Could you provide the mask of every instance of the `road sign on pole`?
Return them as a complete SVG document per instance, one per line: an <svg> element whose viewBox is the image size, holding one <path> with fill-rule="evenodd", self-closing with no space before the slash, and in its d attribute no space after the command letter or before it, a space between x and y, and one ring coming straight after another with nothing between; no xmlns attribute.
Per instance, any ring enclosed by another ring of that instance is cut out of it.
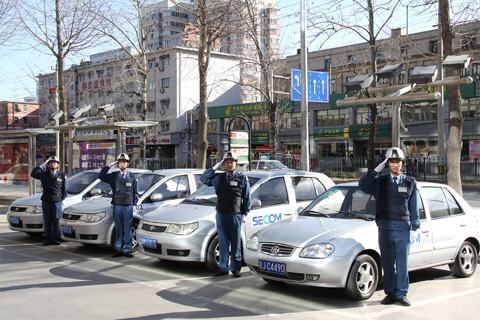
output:
<svg viewBox="0 0 480 320"><path fill-rule="evenodd" d="M320 72L308 71L307 75L308 95L308 101L317 102L329 102L328 77L328 73L324 72ZM291 99L294 101L301 101L301 70L291 69Z"/></svg>

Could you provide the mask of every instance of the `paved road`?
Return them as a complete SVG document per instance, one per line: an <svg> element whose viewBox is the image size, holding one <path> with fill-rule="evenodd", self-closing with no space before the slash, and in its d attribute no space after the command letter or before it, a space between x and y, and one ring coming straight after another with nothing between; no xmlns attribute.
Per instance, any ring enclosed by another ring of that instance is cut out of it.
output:
<svg viewBox="0 0 480 320"><path fill-rule="evenodd" d="M128 319L323 319L478 319L480 312L480 271L468 279L459 279L452 276L447 267L434 268L410 273L411 283L409 297L413 304L409 309L398 305L383 306L379 303L384 294L380 288L369 301L356 302L344 297L342 290L311 288L293 285L271 285L252 275L243 267L241 278L225 277L213 278L203 264L166 262L135 254L133 259L124 258L112 259L110 248L103 246L85 246L74 243L63 243L59 246L42 247L42 238L28 236L8 229L5 217L7 206L0 206L0 319L7 319Z"/></svg>

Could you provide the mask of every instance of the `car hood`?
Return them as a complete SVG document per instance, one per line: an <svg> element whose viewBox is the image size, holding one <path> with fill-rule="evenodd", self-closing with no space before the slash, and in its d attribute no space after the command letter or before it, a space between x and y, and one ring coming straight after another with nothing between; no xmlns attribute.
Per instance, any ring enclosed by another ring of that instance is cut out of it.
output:
<svg viewBox="0 0 480 320"><path fill-rule="evenodd" d="M215 217L216 211L214 206L209 206L193 204L188 204L180 203L180 204L173 206L165 208L160 208L144 215L143 220L154 222L173 223L177 223L182 224L189 223L201 220L208 220L215 221Z"/></svg>
<svg viewBox="0 0 480 320"><path fill-rule="evenodd" d="M298 247L303 247L311 243L328 242L351 231L361 228L371 226L375 222L356 219L341 219L299 216L294 218L286 219L265 228L257 232L260 242L268 242L281 243Z"/></svg>
<svg viewBox="0 0 480 320"><path fill-rule="evenodd" d="M65 209L66 211L85 212L97 212L101 210L105 210L111 207L111 198L109 197L97 197L99 198L94 198L89 200L74 204Z"/></svg>
<svg viewBox="0 0 480 320"><path fill-rule="evenodd" d="M12 205L33 205L40 206L42 201L41 200L41 195L32 195L34 196L30 196L15 200L13 203L12 201Z"/></svg>

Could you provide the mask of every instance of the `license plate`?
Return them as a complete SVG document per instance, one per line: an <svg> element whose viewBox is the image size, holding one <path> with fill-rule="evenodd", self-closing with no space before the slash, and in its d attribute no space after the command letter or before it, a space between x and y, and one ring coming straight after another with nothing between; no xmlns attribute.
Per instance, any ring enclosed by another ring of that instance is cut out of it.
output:
<svg viewBox="0 0 480 320"><path fill-rule="evenodd" d="M14 224L19 224L20 222L20 221L19 217L11 216L9 218L9 223Z"/></svg>
<svg viewBox="0 0 480 320"><path fill-rule="evenodd" d="M158 240L149 238L141 237L141 243L142 247L152 248L153 249L157 249L157 241Z"/></svg>
<svg viewBox="0 0 480 320"><path fill-rule="evenodd" d="M60 232L66 234L72 234L72 228L71 226L61 225L60 226Z"/></svg>
<svg viewBox="0 0 480 320"><path fill-rule="evenodd" d="M259 270L283 275L286 274L286 264L284 263L280 263L264 260L259 260Z"/></svg>

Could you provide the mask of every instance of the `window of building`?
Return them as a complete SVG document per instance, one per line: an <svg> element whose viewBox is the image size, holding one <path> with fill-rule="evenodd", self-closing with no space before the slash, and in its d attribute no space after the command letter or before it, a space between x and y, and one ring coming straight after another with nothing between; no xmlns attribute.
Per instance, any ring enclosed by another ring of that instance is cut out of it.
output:
<svg viewBox="0 0 480 320"><path fill-rule="evenodd" d="M18 117L14 117L14 119L13 123L18 124Z"/></svg>
<svg viewBox="0 0 480 320"><path fill-rule="evenodd" d="M169 64L169 56L167 55L168 56L164 56L160 57L161 61L160 59L160 65L163 66L168 66Z"/></svg>
<svg viewBox="0 0 480 320"><path fill-rule="evenodd" d="M293 113L284 113L282 117L282 123L281 128L283 129L287 129L300 128L301 126L301 112L297 112Z"/></svg>
<svg viewBox="0 0 480 320"><path fill-rule="evenodd" d="M207 132L210 133L216 133L217 127L217 119L209 119L207 123Z"/></svg>
<svg viewBox="0 0 480 320"><path fill-rule="evenodd" d="M411 57L411 48L408 46L403 46L405 47L401 47L401 53L402 57Z"/></svg>
<svg viewBox="0 0 480 320"><path fill-rule="evenodd" d="M151 102L147 102L147 110L148 112L152 112L156 111L155 109L156 105L155 101L149 101Z"/></svg>
<svg viewBox="0 0 480 320"><path fill-rule="evenodd" d="M461 76L465 77L468 76L469 76L469 67L465 68L461 70Z"/></svg>
<svg viewBox="0 0 480 320"><path fill-rule="evenodd" d="M88 71L87 74L87 79L89 80L93 79L94 76L92 71Z"/></svg>
<svg viewBox="0 0 480 320"><path fill-rule="evenodd" d="M113 77L114 69L113 67L109 67L108 69L107 67L107 76L111 77L112 75Z"/></svg>
<svg viewBox="0 0 480 320"><path fill-rule="evenodd" d="M160 108L161 110L165 110L169 108L170 99L161 99L160 102Z"/></svg>
<svg viewBox="0 0 480 320"><path fill-rule="evenodd" d="M342 108L344 109L339 109L321 110L317 111L317 122L316 126L319 127L343 126L348 126L348 108Z"/></svg>
<svg viewBox="0 0 480 320"><path fill-rule="evenodd" d="M247 130L247 127L244 120L242 119L236 118L238 119L233 120L233 124L232 122L230 129L233 130ZM229 127L231 119L227 118L220 120L223 121L223 132L228 132ZM250 120L252 124L253 121L254 120Z"/></svg>
<svg viewBox="0 0 480 320"><path fill-rule="evenodd" d="M326 69L330 69L332 65L332 61L329 57L329 59L325 59L325 67Z"/></svg>
<svg viewBox="0 0 480 320"><path fill-rule="evenodd" d="M347 59L348 65L352 65L355 64L355 55L349 55Z"/></svg>
<svg viewBox="0 0 480 320"><path fill-rule="evenodd" d="M437 102L419 102L417 103L402 103L401 115L403 123L409 122L418 121L437 121Z"/></svg>
<svg viewBox="0 0 480 320"><path fill-rule="evenodd" d="M331 93L335 93L336 91L336 81L335 79L331 79L330 84L331 82L331 86L330 90L331 88Z"/></svg>
<svg viewBox="0 0 480 320"><path fill-rule="evenodd" d="M392 119L393 107L390 105L385 108L381 109L378 110L376 123L380 124L381 123L392 123Z"/></svg>
<svg viewBox="0 0 480 320"><path fill-rule="evenodd" d="M429 52L437 54L438 52L438 41L430 41L429 44Z"/></svg>
<svg viewBox="0 0 480 320"><path fill-rule="evenodd" d="M28 112L28 107L29 106L25 105L23 107L23 112Z"/></svg>
<svg viewBox="0 0 480 320"><path fill-rule="evenodd" d="M252 125L253 130L269 130L269 115L267 114L263 114L265 115L261 115L253 116Z"/></svg>
<svg viewBox="0 0 480 320"><path fill-rule="evenodd" d="M126 65L125 68L126 70L129 75L133 75L133 73L132 66L130 65Z"/></svg>
<svg viewBox="0 0 480 320"><path fill-rule="evenodd" d="M155 90L155 89L156 85L155 87L156 82L154 81L149 81L148 88L150 90Z"/></svg>
<svg viewBox="0 0 480 320"><path fill-rule="evenodd" d="M466 49L466 50L475 48L476 46L476 39L475 35L462 35L461 40L461 45L462 49Z"/></svg>
<svg viewBox="0 0 480 320"><path fill-rule="evenodd" d="M152 59L148 61L149 68L154 68L156 65L155 59Z"/></svg>
<svg viewBox="0 0 480 320"><path fill-rule="evenodd" d="M167 39L165 40L163 40L163 45L165 46L166 45L170 45L171 41L172 40Z"/></svg>
<svg viewBox="0 0 480 320"><path fill-rule="evenodd" d="M169 125L170 121L161 121L160 123L160 127L162 132L167 132L171 129L169 129Z"/></svg>
<svg viewBox="0 0 480 320"><path fill-rule="evenodd" d="M126 91L130 92L134 92L135 90L135 88L134 83L128 83L126 86Z"/></svg>
<svg viewBox="0 0 480 320"><path fill-rule="evenodd" d="M78 73L78 80L82 82L85 80L85 74L84 73L80 73L79 75Z"/></svg>
<svg viewBox="0 0 480 320"><path fill-rule="evenodd" d="M464 118L479 118L480 116L480 98L471 98L467 99L463 99L462 106L462 114Z"/></svg>
<svg viewBox="0 0 480 320"><path fill-rule="evenodd" d="M138 114L141 110L141 106L142 107L141 103L136 103L136 110Z"/></svg>
<svg viewBox="0 0 480 320"><path fill-rule="evenodd" d="M104 75L104 70L98 70L97 73L97 78L99 78L99 79L103 77Z"/></svg>
<svg viewBox="0 0 480 320"><path fill-rule="evenodd" d="M15 112L19 112L20 110L18 104L14 104L14 110Z"/></svg>
<svg viewBox="0 0 480 320"><path fill-rule="evenodd" d="M169 78L166 78L161 80L162 82L162 88L169 88Z"/></svg>
<svg viewBox="0 0 480 320"><path fill-rule="evenodd" d="M370 124L370 122L371 116L369 107L359 107L357 108L356 109L356 124Z"/></svg>
<svg viewBox="0 0 480 320"><path fill-rule="evenodd" d="M375 60L378 61L382 60L382 53L379 49L377 52L376 50L375 56Z"/></svg>
<svg viewBox="0 0 480 320"><path fill-rule="evenodd" d="M24 127L28 127L28 119L29 118L25 117L23 119L23 125Z"/></svg>

